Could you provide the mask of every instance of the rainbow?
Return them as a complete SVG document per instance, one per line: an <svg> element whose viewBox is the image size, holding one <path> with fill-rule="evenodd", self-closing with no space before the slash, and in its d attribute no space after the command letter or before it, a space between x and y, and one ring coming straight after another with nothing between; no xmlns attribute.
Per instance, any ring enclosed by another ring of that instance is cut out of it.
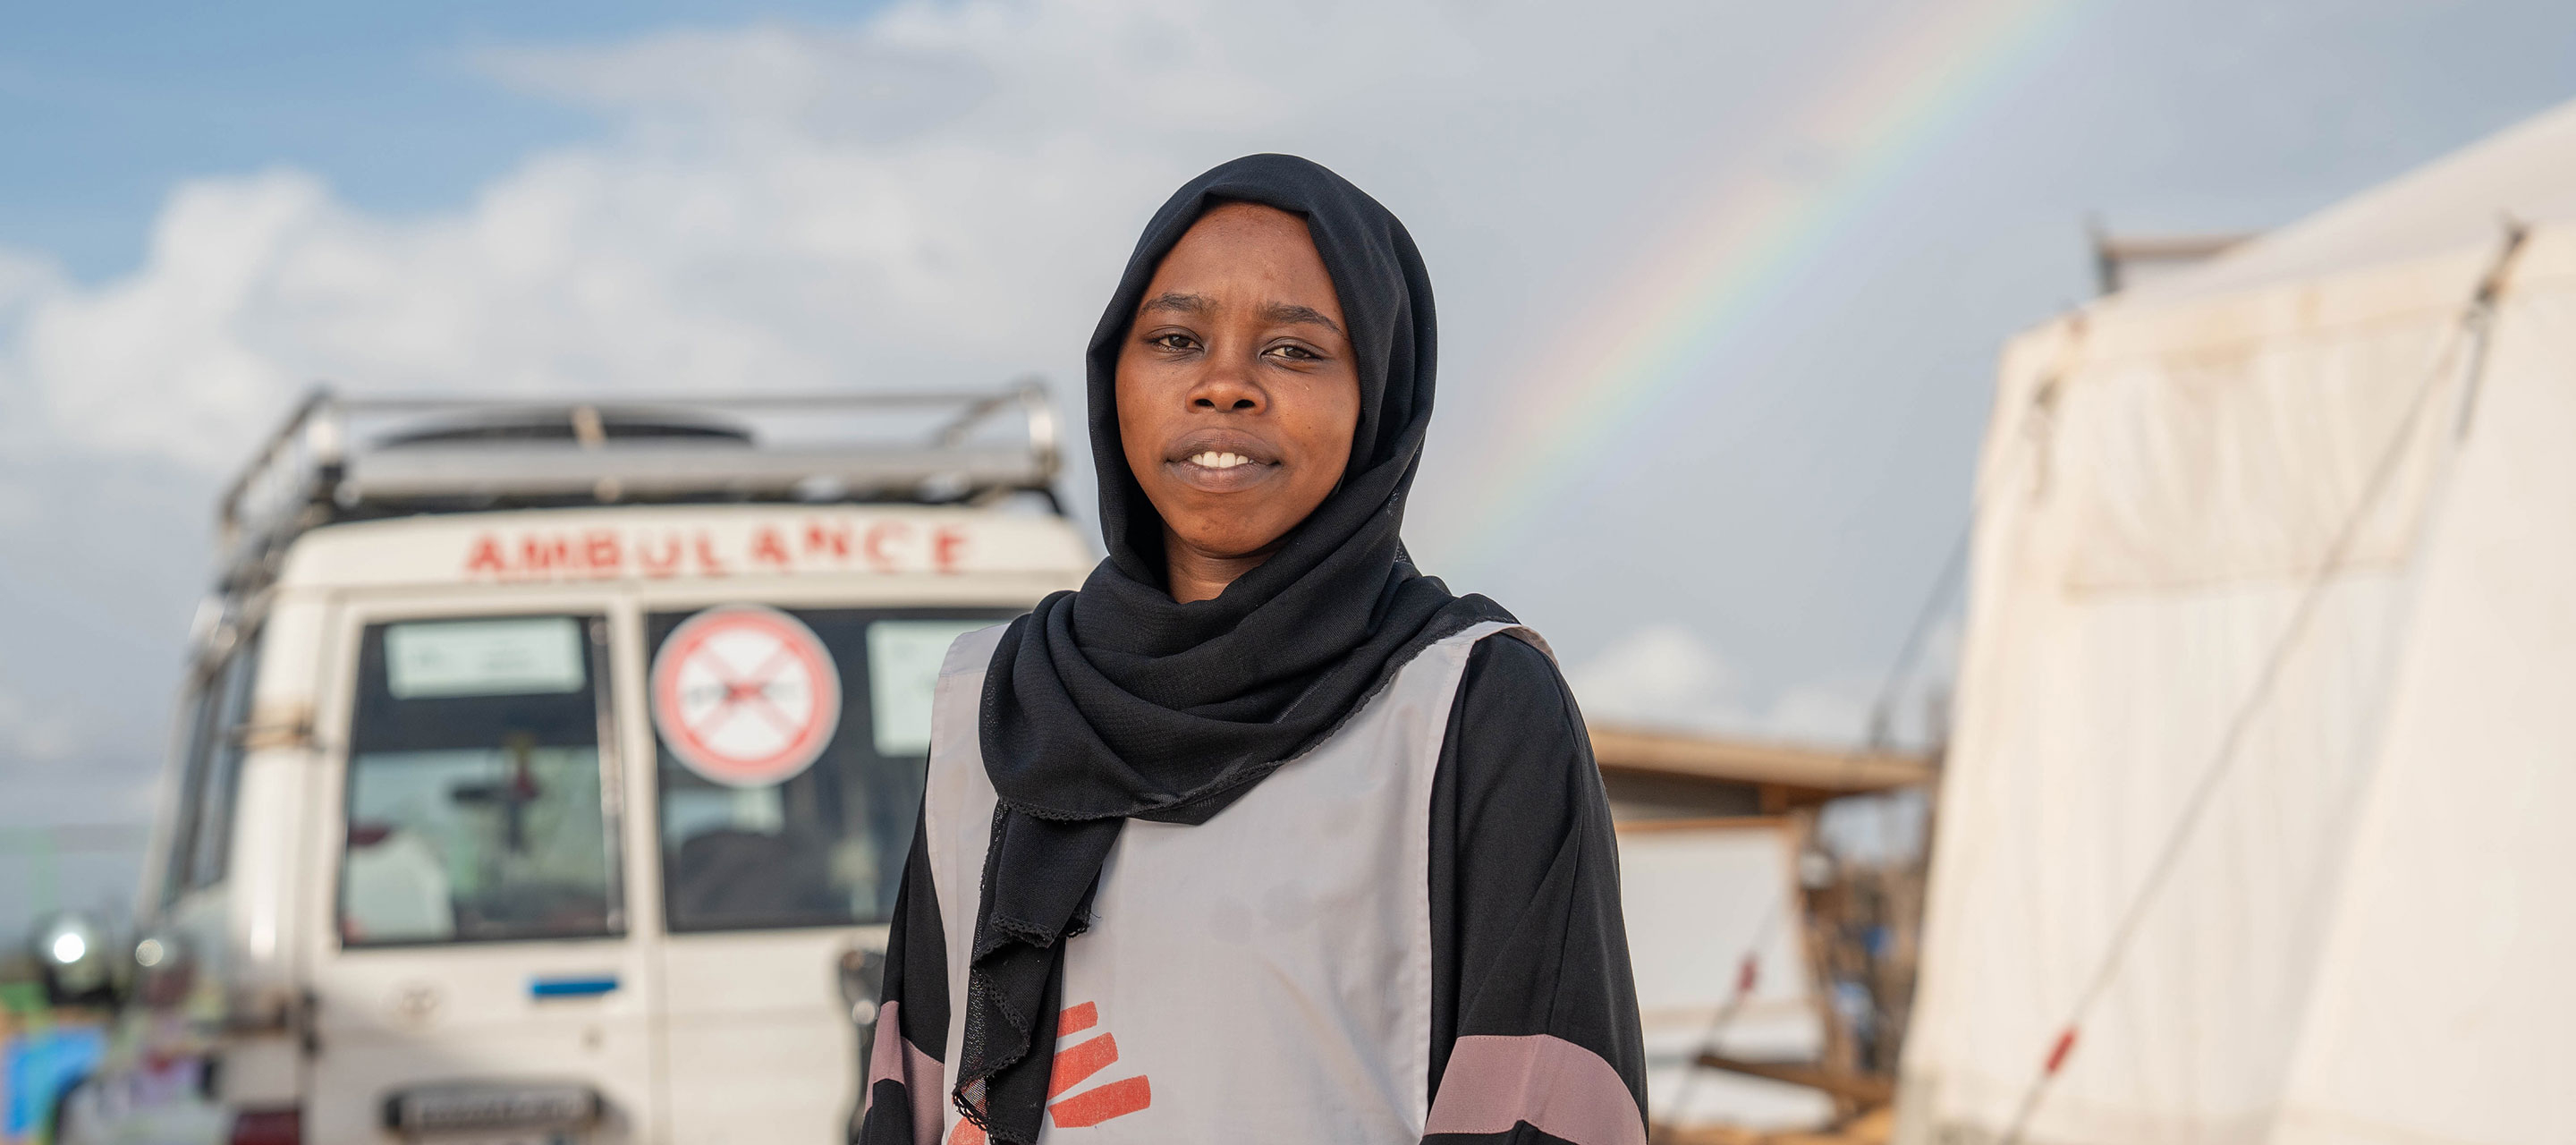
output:
<svg viewBox="0 0 2576 1145"><path fill-rule="evenodd" d="M1656 232L1650 257L1622 274L1589 319L1571 324L1574 334L1538 357L1535 369L1503 389L1499 434L1464 488L1475 490L1445 535L1444 558L1486 568L1520 529L1579 487L1597 458L1684 386L1708 377L1702 367L1870 208L1900 184L1902 176L2062 38L2088 0L1969 0L1923 7L1916 21L1856 54L1837 82L1823 83L1821 98L1783 120L1771 154L1795 146L1849 159L1823 184L1759 177L1738 179L1675 226Z"/></svg>

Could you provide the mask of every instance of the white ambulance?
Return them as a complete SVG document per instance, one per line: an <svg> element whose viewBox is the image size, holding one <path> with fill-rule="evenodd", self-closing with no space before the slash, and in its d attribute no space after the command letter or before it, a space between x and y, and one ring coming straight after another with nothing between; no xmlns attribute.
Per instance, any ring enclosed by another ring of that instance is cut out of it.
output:
<svg viewBox="0 0 2576 1145"><path fill-rule="evenodd" d="M1056 435L1045 395L1031 387L1002 393L596 404L311 399L224 499L221 581L198 624L178 758L146 885L132 987L111 1061L61 1102L61 1140L77 1144L826 1145L852 1135L885 932L922 792L932 680L950 639L1079 583L1094 558L1055 500Z"/></svg>

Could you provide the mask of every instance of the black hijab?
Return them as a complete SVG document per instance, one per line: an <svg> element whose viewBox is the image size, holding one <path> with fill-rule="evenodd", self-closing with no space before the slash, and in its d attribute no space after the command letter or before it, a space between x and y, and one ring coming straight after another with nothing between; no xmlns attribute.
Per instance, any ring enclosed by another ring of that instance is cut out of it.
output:
<svg viewBox="0 0 2576 1145"><path fill-rule="evenodd" d="M1422 647L1479 621L1509 616L1482 596L1456 597L1412 568L1398 533L1432 409L1436 325L1426 268L1403 225L1379 203L1325 167L1288 155L1253 155L1218 166L1178 190L1149 223L1088 346L1089 417L1107 557L1078 592L1055 593L1005 631L986 675L979 742L998 798L973 941L955 1104L997 1142L1034 1142L1045 1107L1067 940L1084 929L1098 875L1126 818L1203 824L1265 777L1327 737ZM1357 360L1361 411L1344 480L1271 557L1210 600L1176 604L1166 588L1162 523L1126 464L1115 407L1115 366L1158 263L1207 209L1224 201L1264 204L1302 216L1332 277Z"/></svg>

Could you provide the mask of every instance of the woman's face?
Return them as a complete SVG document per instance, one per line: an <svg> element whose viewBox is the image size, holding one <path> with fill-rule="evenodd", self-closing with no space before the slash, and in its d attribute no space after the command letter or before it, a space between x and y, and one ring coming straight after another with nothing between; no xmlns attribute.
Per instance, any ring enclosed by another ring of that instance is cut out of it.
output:
<svg viewBox="0 0 2576 1145"><path fill-rule="evenodd" d="M1240 203L1217 206L1198 219L1154 273L1117 362L1115 399L1126 461L1175 542L1200 557L1223 559L1260 555L1315 509L1344 475L1360 410L1357 371L1336 291L1302 218L1274 208Z"/></svg>

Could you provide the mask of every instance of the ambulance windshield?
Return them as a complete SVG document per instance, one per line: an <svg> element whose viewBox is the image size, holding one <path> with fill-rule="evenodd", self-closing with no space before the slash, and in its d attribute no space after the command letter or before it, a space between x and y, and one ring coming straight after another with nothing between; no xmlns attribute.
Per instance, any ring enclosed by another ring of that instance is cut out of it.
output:
<svg viewBox="0 0 2576 1145"><path fill-rule="evenodd" d="M340 878L340 930L351 946L593 936L620 928L615 854L602 800L600 738L606 712L598 683L604 659L603 624L593 617L535 616L370 625L363 634L347 788L347 840Z"/></svg>
<svg viewBox="0 0 2576 1145"><path fill-rule="evenodd" d="M955 636L1014 616L1013 610L768 609L730 606L647 616L647 649L653 663L665 917L674 932L870 924L888 919L921 797L928 745L931 692L941 661Z"/></svg>

